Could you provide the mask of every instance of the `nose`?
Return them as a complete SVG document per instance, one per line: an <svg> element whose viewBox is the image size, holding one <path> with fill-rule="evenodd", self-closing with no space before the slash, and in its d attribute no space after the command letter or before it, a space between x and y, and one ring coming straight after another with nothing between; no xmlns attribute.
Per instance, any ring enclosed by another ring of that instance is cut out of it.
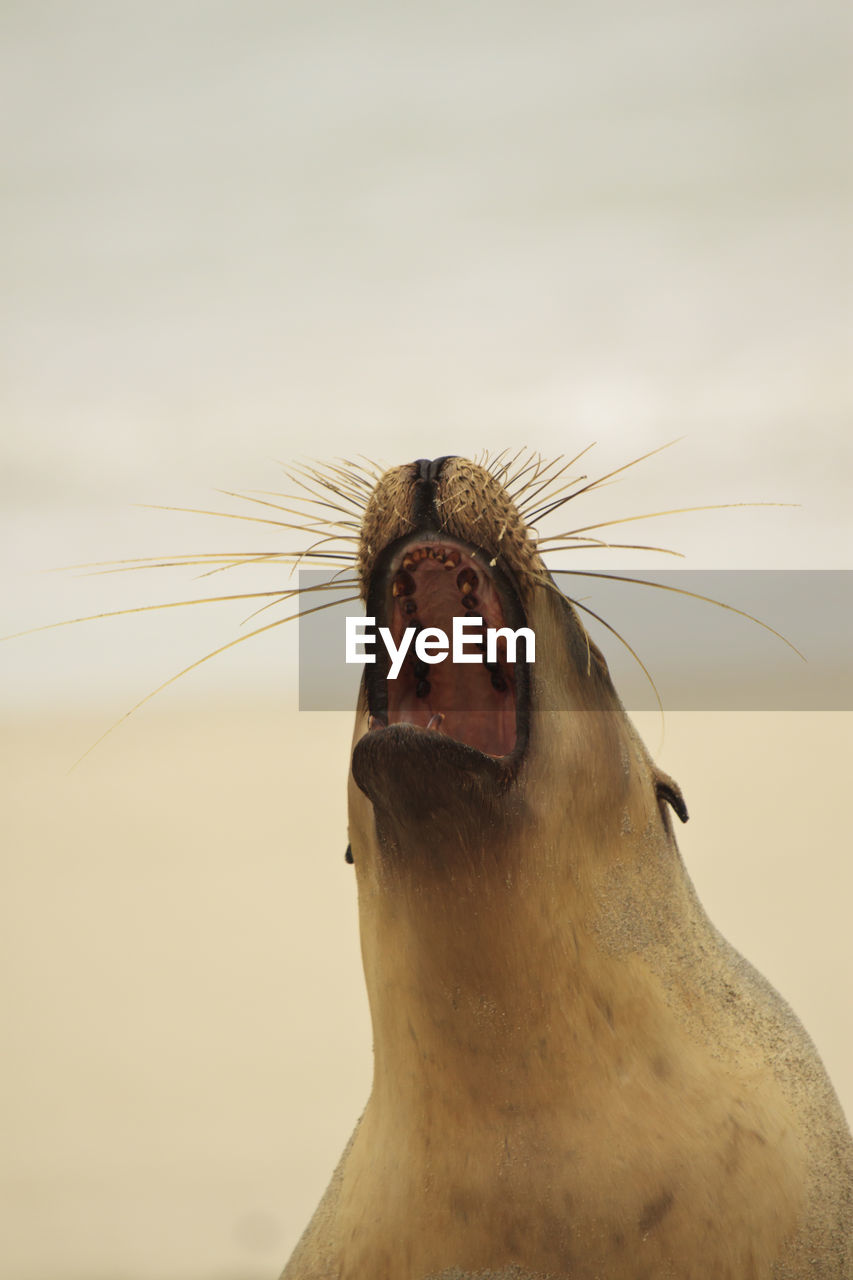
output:
<svg viewBox="0 0 853 1280"><path fill-rule="evenodd" d="M430 482L435 482L438 478L443 465L455 455L446 455L435 459L419 459L413 464L417 469L417 477L419 481Z"/></svg>
<svg viewBox="0 0 853 1280"><path fill-rule="evenodd" d="M411 517L413 524L417 527L436 529L440 527L439 517L434 504L435 488L441 469L452 455L447 455L433 460L427 459L419 459L413 464L416 478L413 495Z"/></svg>

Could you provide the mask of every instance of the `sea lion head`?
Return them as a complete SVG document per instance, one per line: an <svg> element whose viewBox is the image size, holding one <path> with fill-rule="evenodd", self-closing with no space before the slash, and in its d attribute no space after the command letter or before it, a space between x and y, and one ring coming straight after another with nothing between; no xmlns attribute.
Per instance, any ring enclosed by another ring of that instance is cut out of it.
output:
<svg viewBox="0 0 853 1280"><path fill-rule="evenodd" d="M350 838L356 868L432 876L462 864L482 870L512 861L514 850L534 844L551 857L559 847L568 859L610 847L621 829L641 830L653 824L668 833L665 799L687 817L676 785L656 770L620 703L603 656L541 560L534 537L506 489L491 471L461 457L445 457L396 467L382 474L365 508L358 557L358 575L368 614L390 630L397 644L406 626L437 627L450 636L454 617L481 617L485 628L530 629L533 645L520 640L514 656L499 640L495 662L420 664L411 649L396 679L390 679L388 658L380 652L363 680L356 721L350 793Z"/></svg>

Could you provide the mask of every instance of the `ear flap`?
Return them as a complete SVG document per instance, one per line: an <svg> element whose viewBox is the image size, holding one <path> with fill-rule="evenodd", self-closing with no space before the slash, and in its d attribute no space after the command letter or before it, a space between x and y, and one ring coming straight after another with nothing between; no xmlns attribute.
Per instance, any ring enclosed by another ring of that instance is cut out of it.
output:
<svg viewBox="0 0 853 1280"><path fill-rule="evenodd" d="M655 770L655 790L659 801L664 801L669 804L678 816L682 823L687 823L689 815L686 804L680 788L673 779L659 770Z"/></svg>

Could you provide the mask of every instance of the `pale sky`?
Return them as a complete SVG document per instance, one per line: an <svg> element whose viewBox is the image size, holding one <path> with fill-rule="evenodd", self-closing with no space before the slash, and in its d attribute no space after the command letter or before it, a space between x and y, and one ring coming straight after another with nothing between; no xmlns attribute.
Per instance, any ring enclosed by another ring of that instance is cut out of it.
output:
<svg viewBox="0 0 853 1280"><path fill-rule="evenodd" d="M38 572L66 562L206 548L214 522L138 511L135 502L210 507L214 488L277 488L277 460L366 454L386 462L523 445L569 455L597 439L590 465L602 471L682 434L688 439L602 494L595 515L712 502L772 500L801 503L801 509L696 515L642 530L690 553L689 567L851 567L851 377L850 28L845 6L826 3L657 4L477 6L308 5L87 3L7 7L2 21L3 275L0 470L4 582L2 631L129 602L110 578L95 591ZM14 698L36 697L46 678L17 650ZM66 661L75 688L73 643L65 631L50 658L51 682ZM121 642L128 669L150 646L127 629Z"/></svg>

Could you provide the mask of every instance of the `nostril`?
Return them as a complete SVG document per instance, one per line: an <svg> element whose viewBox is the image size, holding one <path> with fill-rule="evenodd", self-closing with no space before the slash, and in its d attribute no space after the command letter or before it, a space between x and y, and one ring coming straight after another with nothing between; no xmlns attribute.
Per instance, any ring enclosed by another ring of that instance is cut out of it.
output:
<svg viewBox="0 0 853 1280"><path fill-rule="evenodd" d="M456 455L445 455L434 460L429 464L428 479L434 481L438 479L441 470L446 462L452 459Z"/></svg>
<svg viewBox="0 0 853 1280"><path fill-rule="evenodd" d="M423 458L415 461L413 465L416 470L416 476L419 481L430 482L435 482L438 478L442 468L447 461L457 455L445 455L433 460Z"/></svg>

